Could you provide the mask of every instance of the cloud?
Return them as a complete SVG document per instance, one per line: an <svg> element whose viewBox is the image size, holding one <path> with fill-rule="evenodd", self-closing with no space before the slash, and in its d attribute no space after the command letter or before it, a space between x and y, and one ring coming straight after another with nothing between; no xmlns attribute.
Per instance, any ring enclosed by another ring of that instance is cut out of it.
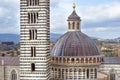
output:
<svg viewBox="0 0 120 80"><path fill-rule="evenodd" d="M19 0L0 0L1 5L0 6L0 33L14 33L19 34Z"/></svg>
<svg viewBox="0 0 120 80"><path fill-rule="evenodd" d="M86 6L82 8L82 16L84 20L88 20L91 21L91 20L96 22L97 21L101 21L106 19L110 19L120 17L119 13L120 15L120 8L119 10L120 6L120 2L113 2L109 4L108 4L93 6Z"/></svg>
<svg viewBox="0 0 120 80"><path fill-rule="evenodd" d="M93 36L106 37L108 38L107 34L113 34L113 36L109 36L109 38L115 37L119 36L120 32L117 30L120 30L120 14L119 16L120 12L120 2L116 0L115 1L111 1L103 4L102 0L100 4L99 0L96 6L95 3L93 3L90 5L86 4L88 5L76 5L78 6L76 11L81 18L82 20L81 28L82 26L82 31L91 36ZM60 3L56 7L51 9L52 13L51 14L51 30L52 32L63 33L67 31L67 21L66 21L68 16L69 16L72 11L72 7L71 9L72 0L70 3L69 1L64 4L65 3L61 1L57 1ZM80 2L79 0L77 4L80 4ZM68 0L64 0L66 1ZM82 1L81 2L82 4Z"/></svg>
<svg viewBox="0 0 120 80"><path fill-rule="evenodd" d="M5 15L6 12L7 14L7 10L3 7L0 7L0 17L6 16Z"/></svg>
<svg viewBox="0 0 120 80"><path fill-rule="evenodd" d="M119 29L120 31L120 27L116 28L112 27L107 28L105 27L101 27L99 28L91 28L87 29L87 28L82 29L83 32L89 36L100 38L103 38L110 39L119 37L120 34Z"/></svg>
<svg viewBox="0 0 120 80"><path fill-rule="evenodd" d="M75 2L77 2L77 6L76 11L81 18L82 20L82 28L83 32L88 33L86 34L93 35L103 37L108 36L104 34L120 34L120 32L118 31L120 28L120 9L120 1L118 0L108 0L110 1L104 0L98 1L94 0L88 1L90 0L79 0ZM1 5L0 6L0 33L15 33L19 34L19 15L20 17L19 13L20 7L19 9L20 4L19 3L20 0L0 0ZM51 0L51 18L50 16L51 22L51 32L62 33L62 34L66 32L67 30L67 18L72 12L72 2L73 4L74 0ZM115 35L114 37L118 36L119 35ZM94 30L94 34L93 32Z"/></svg>
<svg viewBox="0 0 120 80"><path fill-rule="evenodd" d="M99 28L95 28L95 31L98 32L105 31L109 29L107 28L101 27Z"/></svg>

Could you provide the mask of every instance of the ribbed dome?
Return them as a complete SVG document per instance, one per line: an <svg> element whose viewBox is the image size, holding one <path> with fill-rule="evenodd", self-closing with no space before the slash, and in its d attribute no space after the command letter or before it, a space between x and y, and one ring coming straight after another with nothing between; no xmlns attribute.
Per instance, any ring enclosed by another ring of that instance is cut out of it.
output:
<svg viewBox="0 0 120 80"><path fill-rule="evenodd" d="M51 52L51 56L62 57L66 57L75 56L73 57L78 56L93 56L100 55L100 53L97 48L94 42L87 36L81 32L80 31L77 31L73 32L68 32L61 37L56 43L52 51Z"/></svg>
<svg viewBox="0 0 120 80"><path fill-rule="evenodd" d="M75 11L75 9L69 17L68 16L68 21L75 20L80 20L80 18Z"/></svg>

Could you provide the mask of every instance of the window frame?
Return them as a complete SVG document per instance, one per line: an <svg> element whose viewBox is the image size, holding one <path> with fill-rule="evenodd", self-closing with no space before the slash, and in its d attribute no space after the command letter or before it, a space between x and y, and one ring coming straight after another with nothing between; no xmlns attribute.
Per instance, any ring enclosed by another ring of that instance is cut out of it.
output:
<svg viewBox="0 0 120 80"><path fill-rule="evenodd" d="M14 70L12 70L11 73L11 80L17 80L17 72Z"/></svg>

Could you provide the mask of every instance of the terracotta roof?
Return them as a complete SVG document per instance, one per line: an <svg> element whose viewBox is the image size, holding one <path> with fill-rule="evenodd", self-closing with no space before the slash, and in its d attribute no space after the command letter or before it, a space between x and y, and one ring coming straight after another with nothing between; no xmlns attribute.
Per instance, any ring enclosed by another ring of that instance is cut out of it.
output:
<svg viewBox="0 0 120 80"><path fill-rule="evenodd" d="M96 45L92 39L91 39L86 35L79 31L75 31L71 32L68 32L61 37L56 43L51 52L51 56L60 56L58 57L64 56L62 57L67 56L65 57L72 56L94 56L101 55L101 54L96 46Z"/></svg>
<svg viewBox="0 0 120 80"><path fill-rule="evenodd" d="M103 64L120 64L120 57L104 57L104 61Z"/></svg>
<svg viewBox="0 0 120 80"><path fill-rule="evenodd" d="M0 57L0 66L2 66L2 61L4 61L4 65L7 66L19 66L20 60L19 62L19 57Z"/></svg>
<svg viewBox="0 0 120 80"><path fill-rule="evenodd" d="M74 10L70 16L68 17L68 21L73 20L80 20L80 18L77 14L75 10Z"/></svg>

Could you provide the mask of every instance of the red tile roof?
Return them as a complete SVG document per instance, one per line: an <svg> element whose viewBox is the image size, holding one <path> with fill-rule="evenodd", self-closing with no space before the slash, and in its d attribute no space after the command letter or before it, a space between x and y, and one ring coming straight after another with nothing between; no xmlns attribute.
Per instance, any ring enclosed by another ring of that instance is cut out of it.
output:
<svg viewBox="0 0 120 80"><path fill-rule="evenodd" d="M0 66L2 66L2 61L4 61L4 65L7 66L19 66L19 62L20 63L19 57L0 57Z"/></svg>

